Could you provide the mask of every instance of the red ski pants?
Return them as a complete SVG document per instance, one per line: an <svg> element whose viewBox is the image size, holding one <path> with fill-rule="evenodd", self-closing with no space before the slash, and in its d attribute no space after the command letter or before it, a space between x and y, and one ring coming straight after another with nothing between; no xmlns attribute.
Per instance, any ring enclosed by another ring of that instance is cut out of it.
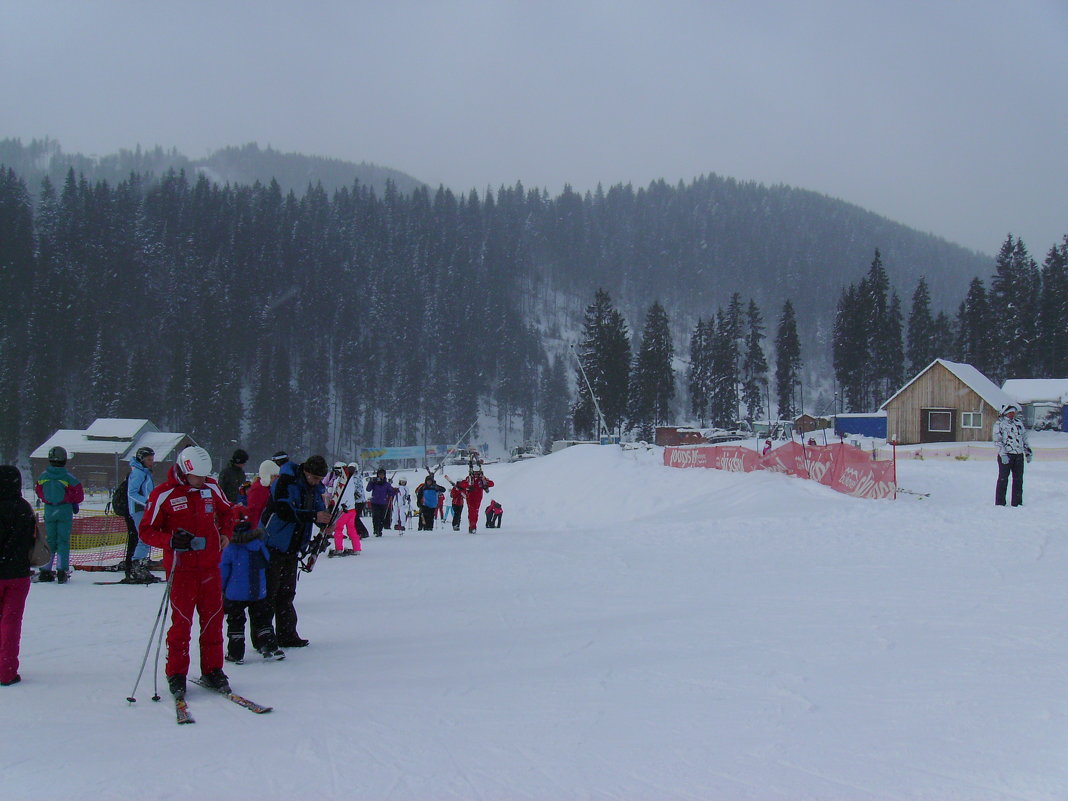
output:
<svg viewBox="0 0 1068 801"><path fill-rule="evenodd" d="M479 518L479 514L483 492L481 491L476 492L468 489L466 498L467 502L469 519L469 528L473 529L477 528Z"/></svg>
<svg viewBox="0 0 1068 801"><path fill-rule="evenodd" d="M193 612L198 613L200 629L199 644L201 673L223 668L223 600L220 569L216 567L200 569L177 569L173 571L170 600L172 613L171 624L167 634L168 651L165 675L188 674L190 660L190 642Z"/></svg>
<svg viewBox="0 0 1068 801"><path fill-rule="evenodd" d="M24 609L31 582L29 577L14 579L0 580L0 682L12 682L18 673L21 631Z"/></svg>

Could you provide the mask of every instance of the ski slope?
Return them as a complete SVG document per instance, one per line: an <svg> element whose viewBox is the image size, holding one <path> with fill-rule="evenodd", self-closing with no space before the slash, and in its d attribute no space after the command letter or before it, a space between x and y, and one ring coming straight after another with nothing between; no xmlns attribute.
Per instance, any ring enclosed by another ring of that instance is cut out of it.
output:
<svg viewBox="0 0 1068 801"><path fill-rule="evenodd" d="M581 445L541 459L485 467L504 510L503 529L471 535L446 529L365 540L361 557L322 561L298 586L299 631L313 643L280 662L226 666L235 690L275 709L259 717L193 686L188 697L197 725L177 727L169 697L153 704L151 679L141 684L136 705L127 704L163 587L93 586L90 574L78 573L70 585L33 585L24 624L21 684L0 689L0 711L8 732L0 752L3 799L299 799L664 801L668 799L1061 801L1068 796L1068 462L1035 462L1027 468L1024 508L994 508L992 461L902 461L898 481L931 497L878 501L852 499L807 481L766 473L737 474L663 467L660 452Z"/></svg>

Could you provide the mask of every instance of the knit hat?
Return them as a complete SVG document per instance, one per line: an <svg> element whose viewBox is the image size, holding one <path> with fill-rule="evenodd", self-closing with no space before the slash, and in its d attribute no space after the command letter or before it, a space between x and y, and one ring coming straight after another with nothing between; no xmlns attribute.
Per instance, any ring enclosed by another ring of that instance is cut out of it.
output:
<svg viewBox="0 0 1068 801"><path fill-rule="evenodd" d="M249 455L245 450L238 448L234 452L231 458L231 463L237 465L243 465L247 463L249 459Z"/></svg>
<svg viewBox="0 0 1068 801"><path fill-rule="evenodd" d="M279 474L280 468L273 460L268 459L263 461L259 466L258 471L259 477L262 485L267 486L271 483L272 479Z"/></svg>
<svg viewBox="0 0 1068 801"><path fill-rule="evenodd" d="M21 474L17 467L12 465L0 465L0 496L7 497L16 497L20 496L22 487L22 479Z"/></svg>

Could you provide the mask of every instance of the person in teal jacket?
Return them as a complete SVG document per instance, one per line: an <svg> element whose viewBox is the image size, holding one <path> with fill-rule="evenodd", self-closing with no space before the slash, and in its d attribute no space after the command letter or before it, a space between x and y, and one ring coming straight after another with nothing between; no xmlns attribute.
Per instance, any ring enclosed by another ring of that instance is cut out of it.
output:
<svg viewBox="0 0 1068 801"><path fill-rule="evenodd" d="M49 467L38 477L35 489L36 495L45 505L44 518L47 542L53 553L53 560L39 570L38 582L55 580L65 584L69 577L69 562L70 540L74 517L84 499L84 490L78 479L66 470L68 455L64 448L55 445L48 452ZM53 573L52 566L58 559L57 570Z"/></svg>

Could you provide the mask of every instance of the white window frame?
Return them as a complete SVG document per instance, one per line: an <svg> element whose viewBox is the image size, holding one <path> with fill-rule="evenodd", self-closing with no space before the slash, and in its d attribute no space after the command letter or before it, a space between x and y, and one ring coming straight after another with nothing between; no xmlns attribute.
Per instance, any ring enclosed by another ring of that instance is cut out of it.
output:
<svg viewBox="0 0 1068 801"><path fill-rule="evenodd" d="M928 410L928 433L952 433L952 410L948 409L944 410ZM946 415L949 422L949 427L945 429L937 429L932 427L932 419L934 415Z"/></svg>
<svg viewBox="0 0 1068 801"><path fill-rule="evenodd" d="M966 411L961 413L961 428L974 429L981 429L983 425L983 411ZM977 424L973 421L978 420Z"/></svg>

